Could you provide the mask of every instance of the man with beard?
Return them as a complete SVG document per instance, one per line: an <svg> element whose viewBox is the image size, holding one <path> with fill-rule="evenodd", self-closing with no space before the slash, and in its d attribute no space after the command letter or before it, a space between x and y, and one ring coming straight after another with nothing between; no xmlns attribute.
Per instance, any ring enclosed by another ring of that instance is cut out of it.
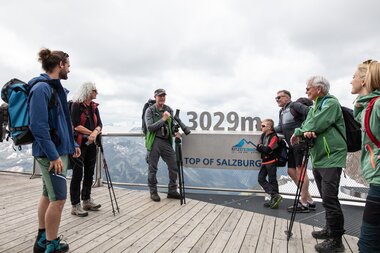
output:
<svg viewBox="0 0 380 253"><path fill-rule="evenodd" d="M180 138L179 132L175 132L173 128L173 117L172 119L173 111L169 106L165 104L166 100L166 91L163 89L157 89L154 93L156 103L146 109L145 116L145 121L147 128L147 134L145 142L146 147L149 154L148 157L148 184L152 200L157 202L160 201L160 197L157 192L157 178L156 176L158 168L157 167L160 156L168 166L169 176L168 192L167 197L168 198L180 199L181 197L177 190L177 182L176 184L178 169L176 162L176 156L172 146L173 142L174 132L176 138Z"/></svg>
<svg viewBox="0 0 380 253"><path fill-rule="evenodd" d="M35 139L32 145L32 154L37 162L42 172L43 192L39 202L38 213L39 230L34 247L34 252L66 252L70 249L67 243L58 238L58 231L60 223L62 211L66 200L67 190L66 174L70 155L76 157L80 156L80 150L74 141L71 122L67 104L67 92L63 87L60 81L61 79L66 80L70 71L69 55L61 51L51 51L48 49L42 49L39 53L39 60L46 73L32 79L28 84L32 86L28 99L28 104L30 119L30 129Z"/></svg>

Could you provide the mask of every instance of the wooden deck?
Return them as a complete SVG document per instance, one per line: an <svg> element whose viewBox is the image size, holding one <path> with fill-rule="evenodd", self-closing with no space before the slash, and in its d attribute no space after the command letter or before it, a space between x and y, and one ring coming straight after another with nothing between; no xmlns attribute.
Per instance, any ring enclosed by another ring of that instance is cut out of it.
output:
<svg viewBox="0 0 380 253"><path fill-rule="evenodd" d="M113 217L107 187L93 188L93 198L103 206L99 212L90 212L89 216L82 218L77 217L70 214L70 202L66 203L59 232L69 244L71 252L219 252L256 252L260 253L279 252L287 252L291 253L300 252L315 252L314 245L318 242L311 237L312 226L296 223L294 225L292 238L287 242L285 232L289 220L287 220L209 203L188 199L186 205L180 205L178 200L166 199L165 194L161 194L161 202L157 203L150 200L148 192L144 191L121 189L115 189L117 199L120 209L120 213ZM31 252L37 231L37 206L42 186L41 179L31 179L27 176L4 173L0 172L0 252ZM357 237L344 236L346 252L357 252Z"/></svg>

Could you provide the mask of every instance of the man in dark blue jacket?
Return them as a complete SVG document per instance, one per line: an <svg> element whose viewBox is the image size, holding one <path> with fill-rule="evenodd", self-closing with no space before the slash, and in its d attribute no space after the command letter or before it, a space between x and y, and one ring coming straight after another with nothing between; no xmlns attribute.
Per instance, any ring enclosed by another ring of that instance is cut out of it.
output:
<svg viewBox="0 0 380 253"><path fill-rule="evenodd" d="M74 141L71 122L67 104L67 94L60 81L60 78L66 80L69 72L70 63L68 54L61 51L51 51L48 49L42 49L39 53L39 60L47 74L42 74L38 77L32 79L29 83L32 87L28 100L30 120L30 128L35 140L32 146L32 153L41 169L43 184L43 193L40 199L38 210L39 229L36 241L34 245L34 252L67 252L69 248L67 243L61 241L58 237L58 230L60 223L62 211L65 203L67 192L66 174L70 155L77 157L80 155L80 150Z"/></svg>

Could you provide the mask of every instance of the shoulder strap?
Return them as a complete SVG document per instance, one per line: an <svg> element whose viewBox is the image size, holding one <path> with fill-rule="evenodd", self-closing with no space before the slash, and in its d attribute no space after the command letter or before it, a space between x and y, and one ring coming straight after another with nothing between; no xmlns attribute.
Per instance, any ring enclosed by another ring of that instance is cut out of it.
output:
<svg viewBox="0 0 380 253"><path fill-rule="evenodd" d="M371 99L366 109L364 120L364 125L365 131L368 136L373 143L379 148L380 148L380 142L374 135L371 131L370 126L370 118L373 107L377 99L380 98L380 96L378 96Z"/></svg>

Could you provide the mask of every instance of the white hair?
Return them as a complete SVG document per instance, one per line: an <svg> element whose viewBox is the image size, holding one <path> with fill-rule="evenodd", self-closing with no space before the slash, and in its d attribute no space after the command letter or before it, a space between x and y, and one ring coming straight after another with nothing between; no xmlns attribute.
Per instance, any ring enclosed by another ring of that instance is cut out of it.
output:
<svg viewBox="0 0 380 253"><path fill-rule="evenodd" d="M307 85L310 85L314 87L321 87L322 91L324 94L328 94L330 88L330 84L328 80L325 77L321 76L313 76L307 80Z"/></svg>
<svg viewBox="0 0 380 253"><path fill-rule="evenodd" d="M96 90L96 87L95 83L91 82L86 82L82 84L74 97L74 99L73 100L80 103L85 101L86 99L90 98L90 96L93 90Z"/></svg>

